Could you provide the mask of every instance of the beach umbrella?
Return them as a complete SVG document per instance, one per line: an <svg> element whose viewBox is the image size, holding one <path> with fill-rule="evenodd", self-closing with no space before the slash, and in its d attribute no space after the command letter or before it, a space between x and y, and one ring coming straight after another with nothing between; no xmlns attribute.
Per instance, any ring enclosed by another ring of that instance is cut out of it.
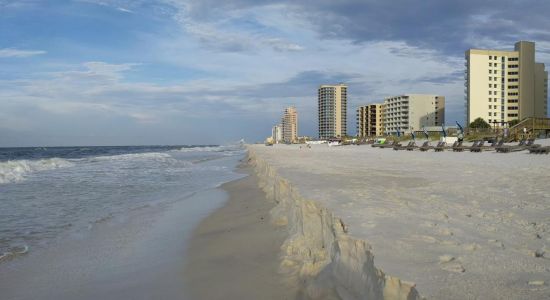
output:
<svg viewBox="0 0 550 300"><path fill-rule="evenodd" d="M457 122L459 121L455 121L461 132L464 132L463 127Z"/></svg>
<svg viewBox="0 0 550 300"><path fill-rule="evenodd" d="M424 127L423 130L424 135L425 133L426 139L429 139L429 136L427 131Z"/></svg>
<svg viewBox="0 0 550 300"><path fill-rule="evenodd" d="M444 125L442 125L442 133L445 139L447 137L447 133L446 133Z"/></svg>

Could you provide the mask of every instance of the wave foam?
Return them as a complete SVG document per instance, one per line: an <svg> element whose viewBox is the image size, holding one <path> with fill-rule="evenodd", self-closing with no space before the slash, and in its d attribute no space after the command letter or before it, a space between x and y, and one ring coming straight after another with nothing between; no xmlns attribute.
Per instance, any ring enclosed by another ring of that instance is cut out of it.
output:
<svg viewBox="0 0 550 300"><path fill-rule="evenodd" d="M141 160L139 159L145 160L168 161L174 160L174 158L167 153L151 152L147 153L137 153L125 154L106 156L97 156L89 159L95 161L120 161Z"/></svg>
<svg viewBox="0 0 550 300"><path fill-rule="evenodd" d="M7 252L0 254L0 262L10 260L18 256L24 255L28 253L29 249L30 248L26 245L21 245L23 246L18 246L10 248Z"/></svg>
<svg viewBox="0 0 550 300"><path fill-rule="evenodd" d="M69 161L63 159L57 158L49 158L51 159L33 160L17 160L2 162L0 162L0 184L12 183L22 181L30 174L37 172L56 169L60 168L71 167L73 164Z"/></svg>

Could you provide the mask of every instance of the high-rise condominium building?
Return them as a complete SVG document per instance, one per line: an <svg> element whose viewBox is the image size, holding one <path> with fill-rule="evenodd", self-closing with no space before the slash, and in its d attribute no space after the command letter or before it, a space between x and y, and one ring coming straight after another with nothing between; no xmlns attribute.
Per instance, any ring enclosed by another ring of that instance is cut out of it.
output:
<svg viewBox="0 0 550 300"><path fill-rule="evenodd" d="M383 135L383 123L382 116L383 104L368 104L370 105L361 106L357 108L357 133L358 137L362 138L367 137L379 136Z"/></svg>
<svg viewBox="0 0 550 300"><path fill-rule="evenodd" d="M385 134L394 134L398 131L403 132L420 131L423 127L434 126L440 126L444 124L445 120L445 97L436 95L409 94L398 96L385 98L383 112L383 121Z"/></svg>
<svg viewBox="0 0 550 300"><path fill-rule="evenodd" d="M321 85L318 90L318 122L319 139L326 139L339 137L343 137L347 135L347 86L344 84L338 84L336 85Z"/></svg>
<svg viewBox="0 0 550 300"><path fill-rule="evenodd" d="M277 144L282 142L283 140L283 129L282 124L278 124L272 127L272 135L273 143Z"/></svg>
<svg viewBox="0 0 550 300"><path fill-rule="evenodd" d="M521 41L516 43L514 51L485 50L473 49L467 50L465 54L466 62L465 86L467 113L467 120L468 124L478 118L482 118L494 126L504 126L508 121L530 117L547 117L547 90L548 74L543 63L535 63L535 43L531 42Z"/></svg>
<svg viewBox="0 0 550 300"><path fill-rule="evenodd" d="M286 108L282 120L282 129L283 139L285 143L293 143L297 141L298 127L298 117L297 112L295 107L291 106Z"/></svg>

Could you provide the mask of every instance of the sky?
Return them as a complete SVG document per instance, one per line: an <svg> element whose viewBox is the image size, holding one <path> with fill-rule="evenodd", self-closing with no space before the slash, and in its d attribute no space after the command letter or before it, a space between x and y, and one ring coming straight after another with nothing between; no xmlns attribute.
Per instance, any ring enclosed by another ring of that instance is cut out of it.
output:
<svg viewBox="0 0 550 300"><path fill-rule="evenodd" d="M295 104L299 114L299 135L317 136L317 88L321 83L348 83L348 132L355 135L355 109L360 105L381 102L384 97L408 93L440 94L446 97L446 124L464 123L464 51L471 48L512 50L516 40L536 41L537 61L550 64L550 0L499 1L467 0L315 0L274 1L262 0L189 1L185 0L0 0L0 147L19 146L216 144L230 143L244 138L247 142L262 141L271 133L271 127L279 122L284 107Z"/></svg>

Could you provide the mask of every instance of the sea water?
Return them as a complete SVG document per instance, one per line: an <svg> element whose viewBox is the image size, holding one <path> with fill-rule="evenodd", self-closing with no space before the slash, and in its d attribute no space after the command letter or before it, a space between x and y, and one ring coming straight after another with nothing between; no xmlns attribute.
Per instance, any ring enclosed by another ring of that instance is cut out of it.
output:
<svg viewBox="0 0 550 300"><path fill-rule="evenodd" d="M235 168L245 152L241 144L222 146L179 146L0 148L0 288L2 295L16 299L95 298L174 298L174 294L181 295L181 283L177 277L184 264L185 242L200 219L224 202L223 192L215 189L221 184L243 176L235 172Z"/></svg>

